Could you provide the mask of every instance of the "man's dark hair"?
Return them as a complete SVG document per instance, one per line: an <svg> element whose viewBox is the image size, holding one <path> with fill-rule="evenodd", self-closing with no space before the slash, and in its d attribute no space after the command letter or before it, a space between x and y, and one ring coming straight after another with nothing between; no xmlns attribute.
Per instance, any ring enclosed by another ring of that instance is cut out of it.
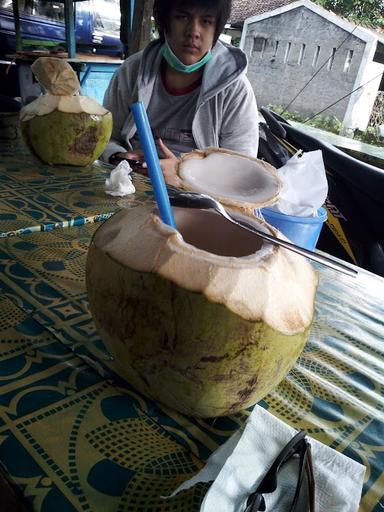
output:
<svg viewBox="0 0 384 512"><path fill-rule="evenodd" d="M168 28L169 14L172 8L200 8L208 12L216 18L216 29L213 43L215 44L225 25L230 15L232 0L155 0L154 2L153 13L158 31L159 31L160 40L164 41L164 34Z"/></svg>

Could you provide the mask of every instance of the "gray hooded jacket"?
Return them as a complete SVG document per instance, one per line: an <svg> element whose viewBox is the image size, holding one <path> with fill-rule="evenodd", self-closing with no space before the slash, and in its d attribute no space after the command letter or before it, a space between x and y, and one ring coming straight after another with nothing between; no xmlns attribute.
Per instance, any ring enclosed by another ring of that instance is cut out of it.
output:
<svg viewBox="0 0 384 512"><path fill-rule="evenodd" d="M245 54L239 49L218 41L212 51L212 57L205 67L203 77L192 126L192 132L197 148L218 147L234 150L255 157L258 149L258 115L255 97L251 86L246 76L247 62ZM160 41L154 41L143 51L130 56L118 69L111 81L104 98L104 106L113 114L113 130L111 139L102 156L106 162L112 154L132 149L130 140L137 131L129 105L141 100L146 108L149 104L162 58Z"/></svg>

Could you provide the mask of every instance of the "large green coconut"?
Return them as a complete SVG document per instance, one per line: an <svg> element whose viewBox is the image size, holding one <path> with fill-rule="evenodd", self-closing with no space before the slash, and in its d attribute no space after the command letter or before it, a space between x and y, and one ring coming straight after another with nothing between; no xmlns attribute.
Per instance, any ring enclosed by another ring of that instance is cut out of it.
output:
<svg viewBox="0 0 384 512"><path fill-rule="evenodd" d="M174 208L177 231L164 224L150 205L120 211L100 227L93 238L87 258L86 280L92 314L100 334L113 358L113 369L140 391L167 406L189 415L211 417L233 413L256 403L279 383L296 361L307 339L313 316L317 278L310 264L301 256L271 244L229 223L222 217L210 211ZM276 230L262 222L253 220L260 229L276 234Z"/></svg>
<svg viewBox="0 0 384 512"><path fill-rule="evenodd" d="M33 64L32 69L40 82L46 87L48 93L36 99L21 110L20 117L23 136L30 150L44 162L52 165L59 164L82 166L90 164L100 156L108 142L112 131L112 114L90 97L77 95L80 85L76 75L68 63L60 59L41 57Z"/></svg>

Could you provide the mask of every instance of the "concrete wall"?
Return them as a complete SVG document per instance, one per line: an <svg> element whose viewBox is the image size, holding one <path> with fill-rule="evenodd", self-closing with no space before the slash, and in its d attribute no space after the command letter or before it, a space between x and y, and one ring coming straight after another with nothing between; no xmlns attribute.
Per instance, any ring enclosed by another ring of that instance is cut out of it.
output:
<svg viewBox="0 0 384 512"><path fill-rule="evenodd" d="M310 116L331 104L354 89L356 77L359 71L366 43L353 35L349 36L342 46L334 54L335 50L348 35L346 31L305 7L300 7L290 11L250 24L247 31L243 48L249 59L248 76L256 94L259 106L266 106L270 104L287 105L305 85L324 62L334 53L332 63L326 64L290 107L290 111L297 111L304 116ZM349 99L348 97L325 112L324 115L334 115L342 121L348 107Z"/></svg>
<svg viewBox="0 0 384 512"><path fill-rule="evenodd" d="M350 106L344 119L344 131L346 134L356 129L365 130L368 126L373 107L377 97L380 86L381 79L384 71L384 65L373 61L367 58L362 63L362 70L355 88L361 85L365 86L353 93L350 97Z"/></svg>

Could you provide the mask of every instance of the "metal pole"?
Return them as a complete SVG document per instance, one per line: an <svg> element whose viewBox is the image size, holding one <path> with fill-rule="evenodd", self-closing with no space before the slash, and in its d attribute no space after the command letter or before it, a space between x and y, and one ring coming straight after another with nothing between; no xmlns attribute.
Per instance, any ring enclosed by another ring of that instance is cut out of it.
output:
<svg viewBox="0 0 384 512"><path fill-rule="evenodd" d="M73 0L64 0L65 27L66 38L68 54L68 58L76 58L76 45L75 32L74 15L74 11Z"/></svg>
<svg viewBox="0 0 384 512"><path fill-rule="evenodd" d="M135 5L135 0L130 0L131 7L130 14L130 30L132 31L133 24L133 20Z"/></svg>

